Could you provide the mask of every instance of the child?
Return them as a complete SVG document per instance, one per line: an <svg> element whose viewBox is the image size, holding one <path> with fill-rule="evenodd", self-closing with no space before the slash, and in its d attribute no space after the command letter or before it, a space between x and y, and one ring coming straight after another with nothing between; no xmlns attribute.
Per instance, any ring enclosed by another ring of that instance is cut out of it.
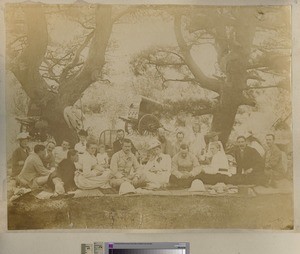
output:
<svg viewBox="0 0 300 254"><path fill-rule="evenodd" d="M108 155L105 150L105 146L104 144L100 144L99 147L99 152L96 157L97 159L98 164L104 168L109 168L109 159Z"/></svg>
<svg viewBox="0 0 300 254"><path fill-rule="evenodd" d="M83 130L80 130L78 133L79 139L80 141L76 144L74 148L76 149L74 150L77 150L80 155L84 153L86 150L86 145L87 141L86 140L88 135L87 131Z"/></svg>

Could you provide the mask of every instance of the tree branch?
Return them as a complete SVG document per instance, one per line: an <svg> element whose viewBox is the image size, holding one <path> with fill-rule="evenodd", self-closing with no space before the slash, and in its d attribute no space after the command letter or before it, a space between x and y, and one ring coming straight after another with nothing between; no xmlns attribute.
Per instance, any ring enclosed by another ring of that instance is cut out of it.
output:
<svg viewBox="0 0 300 254"><path fill-rule="evenodd" d="M76 66L79 60L80 55L81 53L88 44L94 35L95 31L94 30L88 34L84 41L80 46L76 52L76 53L72 62L64 68L61 74L60 80L60 84L61 83L65 82L69 71Z"/></svg>
<svg viewBox="0 0 300 254"><path fill-rule="evenodd" d="M130 7L123 11L122 11L114 17L112 19L112 23L114 23L118 20L123 16L134 12L139 8L135 6L136 7Z"/></svg>
<svg viewBox="0 0 300 254"><path fill-rule="evenodd" d="M178 44L183 56L185 62L196 79L201 87L219 93L220 91L221 86L221 82L219 80L212 78L207 77L202 71L191 56L190 49L187 45L183 37L181 25L181 15L175 15L174 21L174 25L175 33Z"/></svg>

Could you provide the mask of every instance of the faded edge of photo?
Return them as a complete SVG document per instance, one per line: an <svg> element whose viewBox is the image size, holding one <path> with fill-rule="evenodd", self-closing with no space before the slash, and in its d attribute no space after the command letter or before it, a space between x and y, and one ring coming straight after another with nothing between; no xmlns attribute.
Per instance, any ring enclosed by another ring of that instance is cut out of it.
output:
<svg viewBox="0 0 300 254"><path fill-rule="evenodd" d="M6 115L5 107L5 44L4 40L5 36L4 17L4 3L1 3L1 10L0 17L1 21L0 32L1 43L0 44L0 85L1 89L0 96L0 140L0 154L1 158L0 163L1 197L0 216L3 216L4 220L0 220L2 229L6 232L7 222L7 217L6 182L6 159L5 152L6 154L5 113ZM298 116L300 115L300 104L298 98L300 98L300 89L299 85L300 79L298 70L300 65L299 39L300 35L299 22L295 22L300 13L299 3L292 3L292 13L293 23L292 27L293 31L292 74L292 78L293 90L292 94L293 100L293 140L294 154L300 151L300 121ZM295 208L294 221L295 231L300 231L300 206L299 202L300 184L300 172L296 169L300 168L300 160L294 155L294 163L293 169L294 175L294 210ZM273 1L275 5L284 1ZM186 230L180 230L175 229L171 231L184 231ZM266 4L270 5L270 1L265 1ZM209 229L203 229L207 232L212 231ZM259 3L264 4L264 1L259 1ZM42 232L50 231L46 229ZM225 229L225 231L230 231L230 229ZM143 230L147 233L149 230ZM66 232L70 232L70 230L66 230ZM139 232L144 231L139 229ZM94 230L87 230L92 232ZM50 1L46 2L50 4ZM70 3L68 0L66 3ZM233 1L237 3L239 1ZM121 229L116 231L122 231ZM211 5L212 1L209 2ZM155 232L155 230L150 230ZM75 233L77 230L74 230ZM156 230L159 231L163 230Z"/></svg>

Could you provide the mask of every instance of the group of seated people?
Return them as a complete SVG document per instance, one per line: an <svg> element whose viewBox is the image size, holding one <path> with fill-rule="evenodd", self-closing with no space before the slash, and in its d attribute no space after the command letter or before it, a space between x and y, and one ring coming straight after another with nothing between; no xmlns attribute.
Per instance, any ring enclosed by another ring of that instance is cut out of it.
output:
<svg viewBox="0 0 300 254"><path fill-rule="evenodd" d="M214 132L209 134L207 144L204 144L202 138L194 139L199 141L198 151L196 143L184 143L184 133L179 131L176 135L177 139L172 148L172 154L168 153L166 148L170 145L160 138L152 140L148 145L148 152L146 160L140 158L131 140L125 137L123 130L117 130L117 138L113 145L113 155L109 158L104 144L99 145L92 141L87 141L88 132L81 130L78 134L80 140L72 150L68 141L63 141L59 147L54 141L50 141L45 145L38 144L34 146L34 150L31 154L27 145L29 137L25 132L18 135L19 146L14 152L12 158L12 175L20 185L32 188L37 188L46 184L58 195L77 189L114 188L118 190L123 183L129 183L136 188L156 189L172 187L181 188L189 188L194 180L199 179L205 184L215 184L220 182L237 185L241 184L274 185L276 180L284 176L282 153L275 144L275 136L271 134L266 135L266 141L267 147L262 156L257 148L253 148L244 136L239 136L236 141L236 147L229 156L225 154L222 143L218 139L218 133Z"/></svg>

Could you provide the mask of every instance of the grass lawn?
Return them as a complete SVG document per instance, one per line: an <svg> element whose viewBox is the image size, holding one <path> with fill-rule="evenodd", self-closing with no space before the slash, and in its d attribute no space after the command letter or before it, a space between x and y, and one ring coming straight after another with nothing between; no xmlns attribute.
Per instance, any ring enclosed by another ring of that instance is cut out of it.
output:
<svg viewBox="0 0 300 254"><path fill-rule="evenodd" d="M258 229L293 229L293 195L289 194L283 194L261 195L253 197L245 196L135 196L112 196L74 198L51 200L38 200L33 195L27 194L12 204L8 206L8 230L14 230L37 229L200 229L223 228Z"/></svg>

